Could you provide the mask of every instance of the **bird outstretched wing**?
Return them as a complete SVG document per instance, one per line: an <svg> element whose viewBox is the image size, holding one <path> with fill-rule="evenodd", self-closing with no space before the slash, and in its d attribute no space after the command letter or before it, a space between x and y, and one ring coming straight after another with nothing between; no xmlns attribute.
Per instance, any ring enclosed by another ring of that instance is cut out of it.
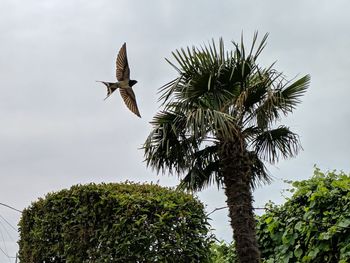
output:
<svg viewBox="0 0 350 263"><path fill-rule="evenodd" d="M124 43L122 47L120 49L117 57L116 64L116 76L118 81L129 80L130 76L130 71L127 58L126 45L126 43Z"/></svg>
<svg viewBox="0 0 350 263"><path fill-rule="evenodd" d="M141 116L138 109L135 95L132 89L133 88L125 88L123 89L119 89L121 95L126 105L129 109L131 111L139 117L141 118Z"/></svg>

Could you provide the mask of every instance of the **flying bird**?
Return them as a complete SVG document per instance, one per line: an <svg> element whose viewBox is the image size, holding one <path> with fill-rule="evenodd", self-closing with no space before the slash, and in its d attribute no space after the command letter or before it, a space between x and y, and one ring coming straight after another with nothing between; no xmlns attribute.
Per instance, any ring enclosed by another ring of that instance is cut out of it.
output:
<svg viewBox="0 0 350 263"><path fill-rule="evenodd" d="M138 109L135 95L132 88L137 82L136 80L130 80L130 69L128 64L126 48L126 42L120 49L116 61L116 74L117 82L114 83L102 81L96 81L103 83L107 88L107 95L105 99L107 99L113 92L119 88L120 94L129 110L131 111L139 117L141 117Z"/></svg>

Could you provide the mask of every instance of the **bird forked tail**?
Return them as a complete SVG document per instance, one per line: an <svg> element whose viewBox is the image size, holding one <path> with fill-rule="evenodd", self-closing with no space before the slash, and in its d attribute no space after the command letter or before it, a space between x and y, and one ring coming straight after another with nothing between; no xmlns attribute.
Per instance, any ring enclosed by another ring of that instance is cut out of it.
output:
<svg viewBox="0 0 350 263"><path fill-rule="evenodd" d="M104 84L107 88L107 95L104 100L105 100L118 88L116 84L115 86L116 83L112 83L103 81L97 81L95 82L100 82Z"/></svg>

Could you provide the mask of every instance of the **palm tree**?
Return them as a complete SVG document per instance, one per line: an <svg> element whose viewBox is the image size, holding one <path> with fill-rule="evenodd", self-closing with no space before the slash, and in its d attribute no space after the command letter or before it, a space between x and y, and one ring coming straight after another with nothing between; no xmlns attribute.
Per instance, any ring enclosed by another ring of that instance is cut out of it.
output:
<svg viewBox="0 0 350 263"><path fill-rule="evenodd" d="M260 254L256 238L252 191L260 182L270 182L270 177L263 162L275 163L280 157L286 158L295 156L301 148L298 135L294 133L286 126L276 124L279 119L294 110L308 86L310 79L308 75L292 81L287 81L284 75L273 69L273 65L267 68L260 67L257 63L257 59L266 45L267 33L258 45L255 32L251 47L247 54L242 39L240 44L233 43L233 51L225 51L222 38L217 45L214 40L210 45L199 48L190 48L177 50L172 53L178 65L167 60L178 73L178 77L163 86L160 90L163 109L153 118L151 131L144 145L146 164L162 173L168 171L172 174L184 175L179 186L196 192L214 183L224 187L229 211L230 222L233 229L236 248L240 262L249 263L260 262Z"/></svg>

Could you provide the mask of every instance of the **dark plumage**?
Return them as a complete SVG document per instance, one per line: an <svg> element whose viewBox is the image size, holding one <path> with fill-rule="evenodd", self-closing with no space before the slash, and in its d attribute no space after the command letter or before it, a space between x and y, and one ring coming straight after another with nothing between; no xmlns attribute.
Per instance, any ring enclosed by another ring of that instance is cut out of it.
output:
<svg viewBox="0 0 350 263"><path fill-rule="evenodd" d="M126 49L126 42L120 49L117 57L116 64L116 77L118 81L115 83L101 81L97 81L100 82L107 86L107 95L105 99L107 99L115 90L119 88L120 93L126 105L129 109L131 111L139 117L141 117L138 109L135 95L132 88L137 82L136 80L130 80L130 69L128 63Z"/></svg>

